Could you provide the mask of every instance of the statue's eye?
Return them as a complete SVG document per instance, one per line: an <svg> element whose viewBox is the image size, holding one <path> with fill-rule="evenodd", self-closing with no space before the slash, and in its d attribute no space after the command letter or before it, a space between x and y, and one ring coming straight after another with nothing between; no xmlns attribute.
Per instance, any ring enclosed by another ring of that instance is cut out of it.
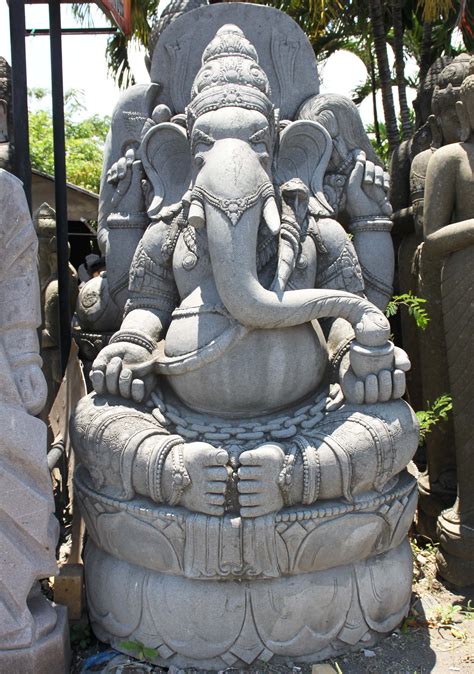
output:
<svg viewBox="0 0 474 674"><path fill-rule="evenodd" d="M203 144L209 146L213 145L215 141L212 137L200 129L195 129L192 136L192 147L193 153L198 144Z"/></svg>
<svg viewBox="0 0 474 674"><path fill-rule="evenodd" d="M266 128L260 129L254 133L250 136L249 141L254 144L264 143L267 144L268 142L268 127L264 127Z"/></svg>

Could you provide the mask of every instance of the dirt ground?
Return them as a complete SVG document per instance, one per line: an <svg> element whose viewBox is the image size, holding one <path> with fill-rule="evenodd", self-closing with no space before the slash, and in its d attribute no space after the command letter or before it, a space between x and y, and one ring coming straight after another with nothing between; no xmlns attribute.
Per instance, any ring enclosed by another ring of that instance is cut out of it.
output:
<svg viewBox="0 0 474 674"><path fill-rule="evenodd" d="M434 546L419 547L414 540L412 546L414 557L414 583L410 612L402 626L370 650L363 650L353 654L313 665L286 667L269 665L262 669L246 669L246 674L446 674L453 672L474 674L474 586L460 591L447 587L436 575ZM109 674L184 674L184 670L179 670L173 667L167 670L151 666L110 651L107 646L96 641L86 623L73 626L71 634L73 653L71 674L87 674L94 672ZM227 669L224 674L238 674L236 669ZM186 674L197 674L197 670L186 670Z"/></svg>

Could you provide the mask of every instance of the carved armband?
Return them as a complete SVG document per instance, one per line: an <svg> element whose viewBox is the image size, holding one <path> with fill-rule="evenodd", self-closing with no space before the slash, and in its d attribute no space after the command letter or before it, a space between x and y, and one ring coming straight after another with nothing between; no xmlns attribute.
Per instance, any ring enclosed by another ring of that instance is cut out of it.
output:
<svg viewBox="0 0 474 674"><path fill-rule="evenodd" d="M318 499L321 485L321 470L320 459L318 450L309 443L301 436L297 436L295 440L302 454L303 466L303 493L302 504L309 505L313 503Z"/></svg>
<svg viewBox="0 0 474 674"><path fill-rule="evenodd" d="M278 483L283 496L284 506L289 506L293 505L290 494L296 463L297 453L301 453L303 468L303 489L302 504L309 505L315 502L319 496L321 481L321 470L319 454L317 448L313 447L303 436L295 436L294 443L289 452L285 457L282 469L279 476Z"/></svg>
<svg viewBox="0 0 474 674"><path fill-rule="evenodd" d="M174 447L183 444L183 439L179 436L173 435L166 438L159 451L151 455L151 458L154 464L147 470L149 484L148 485L148 490L152 499L156 502L161 503L165 501L162 490L162 480L164 465L167 457Z"/></svg>
<svg viewBox="0 0 474 674"><path fill-rule="evenodd" d="M151 355L156 347L156 342L138 331L129 330L116 332L109 341L109 344L125 342L144 347Z"/></svg>
<svg viewBox="0 0 474 674"><path fill-rule="evenodd" d="M184 463L183 446L182 444L178 444L173 447L172 454L172 478L173 488L172 495L169 500L169 505L178 505L185 490L191 483L191 479L187 471Z"/></svg>
<svg viewBox="0 0 474 674"><path fill-rule="evenodd" d="M290 491L293 480L293 475L296 463L296 455L298 451L298 446L292 446L289 452L285 456L282 468L278 480L278 484L282 494L284 505L288 506L292 505L290 495Z"/></svg>
<svg viewBox="0 0 474 674"><path fill-rule="evenodd" d="M390 232L392 228L393 224L391 219L384 215L375 215L371 216L366 216L356 217L352 219L348 228L351 234L355 234L363 232L374 232L378 231L385 232Z"/></svg>

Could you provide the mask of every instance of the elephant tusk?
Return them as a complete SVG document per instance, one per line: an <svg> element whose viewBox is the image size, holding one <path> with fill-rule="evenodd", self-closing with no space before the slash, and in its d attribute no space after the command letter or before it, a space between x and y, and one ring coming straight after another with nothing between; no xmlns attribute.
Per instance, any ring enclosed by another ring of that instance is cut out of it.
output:
<svg viewBox="0 0 474 674"><path fill-rule="evenodd" d="M188 217L188 221L190 225L197 229L205 227L205 214L204 209L201 203L197 200L193 200L190 205Z"/></svg>
<svg viewBox="0 0 474 674"><path fill-rule="evenodd" d="M275 236L279 233L281 225L280 217L277 205L274 197L269 197L266 201L263 208L263 216L268 227L272 233Z"/></svg>

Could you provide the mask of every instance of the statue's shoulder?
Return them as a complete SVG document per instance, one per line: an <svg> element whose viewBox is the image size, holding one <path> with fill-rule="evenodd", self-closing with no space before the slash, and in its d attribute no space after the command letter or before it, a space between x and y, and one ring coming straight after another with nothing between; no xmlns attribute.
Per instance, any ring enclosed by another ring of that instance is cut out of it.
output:
<svg viewBox="0 0 474 674"><path fill-rule="evenodd" d="M11 185L15 189L22 189L23 185L20 179L8 171L4 169L0 168L0 183L2 186Z"/></svg>
<svg viewBox="0 0 474 674"><path fill-rule="evenodd" d="M463 143L457 142L459 143L452 143L441 147L434 152L429 160L427 170L432 174L434 170L437 173L444 173L448 177L448 172L456 167L465 157L465 151L463 147Z"/></svg>

